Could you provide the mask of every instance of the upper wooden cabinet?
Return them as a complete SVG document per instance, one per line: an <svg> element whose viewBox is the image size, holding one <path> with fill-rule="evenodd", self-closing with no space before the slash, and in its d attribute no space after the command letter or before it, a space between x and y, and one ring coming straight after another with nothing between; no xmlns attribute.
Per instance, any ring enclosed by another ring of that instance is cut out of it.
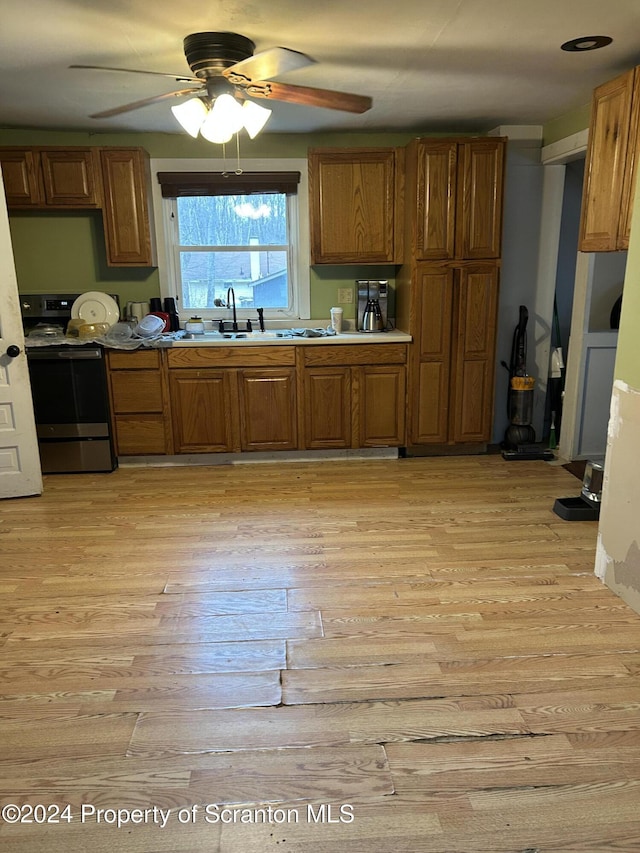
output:
<svg viewBox="0 0 640 853"><path fill-rule="evenodd" d="M9 210L63 210L102 209L108 266L156 266L156 260L148 197L150 189L149 156L142 148L84 148L0 147L0 162Z"/></svg>
<svg viewBox="0 0 640 853"><path fill-rule="evenodd" d="M403 150L394 148L312 149L309 153L309 174L311 253L311 264L395 263L401 261Z"/></svg>
<svg viewBox="0 0 640 853"><path fill-rule="evenodd" d="M639 133L640 99L640 68L635 68L594 89L583 190L579 250L586 252L598 252L624 250L628 248L633 202Z"/></svg>
<svg viewBox="0 0 640 853"><path fill-rule="evenodd" d="M100 181L95 148L62 150L57 149L41 150L40 155L46 203L52 205L76 208L81 207L98 208L101 204Z"/></svg>
<svg viewBox="0 0 640 853"><path fill-rule="evenodd" d="M0 149L0 159L9 209L18 208L99 208L101 203L100 180L96 149L88 148L65 149L61 148L20 148L13 147Z"/></svg>
<svg viewBox="0 0 640 853"><path fill-rule="evenodd" d="M413 177L410 183L416 188L413 257L420 260L487 259L500 257L504 160L504 141L500 139L446 140L419 139L409 144L407 159Z"/></svg>
<svg viewBox="0 0 640 853"><path fill-rule="evenodd" d="M156 266L155 248L150 225L149 206L147 195L150 182L148 173L150 161L147 154L142 148L101 148L100 153L104 191L104 201L103 214L108 262L111 266Z"/></svg>

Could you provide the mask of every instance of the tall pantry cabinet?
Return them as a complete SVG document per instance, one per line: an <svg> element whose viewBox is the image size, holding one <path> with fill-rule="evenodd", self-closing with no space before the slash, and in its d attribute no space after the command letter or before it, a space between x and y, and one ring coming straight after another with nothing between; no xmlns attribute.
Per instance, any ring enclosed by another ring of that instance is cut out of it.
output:
<svg viewBox="0 0 640 853"><path fill-rule="evenodd" d="M432 452L483 449L491 438L494 391L495 348L502 223L502 206L506 139L476 137L448 139L416 139L411 142L406 152L404 262L396 277L398 327L409 330L413 337L409 367L409 417L408 446L430 448Z"/></svg>

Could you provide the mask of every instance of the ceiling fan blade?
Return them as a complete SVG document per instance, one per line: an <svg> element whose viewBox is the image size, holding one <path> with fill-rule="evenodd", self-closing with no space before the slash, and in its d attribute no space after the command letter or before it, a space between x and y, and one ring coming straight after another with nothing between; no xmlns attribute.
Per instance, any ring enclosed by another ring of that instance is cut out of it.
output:
<svg viewBox="0 0 640 853"><path fill-rule="evenodd" d="M132 73L167 77L172 79L177 82L203 82L198 78L188 75L179 75L168 73L114 67L110 67L87 65L76 64L68 66L71 69L77 69Z"/></svg>
<svg viewBox="0 0 640 853"><path fill-rule="evenodd" d="M96 119L107 118L135 110L142 107L168 99L188 96L199 97L208 95L206 89L186 89L162 94L157 96L144 99L104 111L91 115L90 118Z"/></svg>
<svg viewBox="0 0 640 853"><path fill-rule="evenodd" d="M373 100L369 97L323 89L305 87L274 82L257 82L243 87L249 96L294 103L306 106L320 107L360 114L370 110Z"/></svg>
<svg viewBox="0 0 640 853"><path fill-rule="evenodd" d="M248 83L254 80L262 81L271 79L287 72L315 63L314 59L300 52L281 47L275 47L256 54L238 62L221 72L233 83Z"/></svg>

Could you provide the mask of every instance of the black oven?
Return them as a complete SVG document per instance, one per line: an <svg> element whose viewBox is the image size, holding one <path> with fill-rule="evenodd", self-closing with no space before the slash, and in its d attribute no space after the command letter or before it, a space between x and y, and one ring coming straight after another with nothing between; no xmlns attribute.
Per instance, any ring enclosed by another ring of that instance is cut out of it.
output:
<svg viewBox="0 0 640 853"><path fill-rule="evenodd" d="M27 333L26 348L41 463L43 473L106 472L114 470L117 464L113 446L104 348L94 343L80 344L56 343L30 346ZM25 333L39 323L60 324L66 329L75 295L39 295L21 296Z"/></svg>

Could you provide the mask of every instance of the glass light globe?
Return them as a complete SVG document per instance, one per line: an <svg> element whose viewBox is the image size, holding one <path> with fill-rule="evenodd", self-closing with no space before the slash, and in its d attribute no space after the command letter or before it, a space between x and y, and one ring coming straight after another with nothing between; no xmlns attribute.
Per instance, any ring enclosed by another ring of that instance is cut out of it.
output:
<svg viewBox="0 0 640 853"><path fill-rule="evenodd" d="M172 113L185 131L195 138L197 137L201 126L208 114L208 110L203 102L200 98L193 98L183 103L171 108Z"/></svg>

